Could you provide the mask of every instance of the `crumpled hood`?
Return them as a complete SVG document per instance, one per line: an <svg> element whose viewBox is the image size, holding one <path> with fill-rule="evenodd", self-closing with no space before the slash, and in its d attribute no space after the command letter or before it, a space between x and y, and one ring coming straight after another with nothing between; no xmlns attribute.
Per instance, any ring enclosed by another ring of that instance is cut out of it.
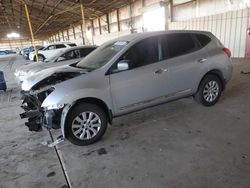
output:
<svg viewBox="0 0 250 188"><path fill-rule="evenodd" d="M45 79L51 76L56 74L71 73L77 73L86 72L82 69L66 65L64 66L62 66L50 68L40 71L37 73L31 76L27 77L23 83L22 84L22 90L27 91L31 90L33 86L34 86Z"/></svg>
<svg viewBox="0 0 250 188"><path fill-rule="evenodd" d="M69 65L79 62L79 59L74 59L76 60L66 60L62 62L58 63L51 61L53 62L49 62L39 63L40 64L30 69L31 70L27 73L30 75L36 74L37 72L50 68L55 67L59 67L67 65Z"/></svg>

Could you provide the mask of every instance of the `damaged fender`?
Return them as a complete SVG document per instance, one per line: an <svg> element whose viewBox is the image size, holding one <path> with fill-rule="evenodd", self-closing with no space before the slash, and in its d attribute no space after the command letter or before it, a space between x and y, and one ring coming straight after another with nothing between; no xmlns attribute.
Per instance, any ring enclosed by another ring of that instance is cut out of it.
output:
<svg viewBox="0 0 250 188"><path fill-rule="evenodd" d="M62 112L60 125L63 138L65 138L65 123L67 115L70 109L75 103L71 104L69 104L65 106Z"/></svg>

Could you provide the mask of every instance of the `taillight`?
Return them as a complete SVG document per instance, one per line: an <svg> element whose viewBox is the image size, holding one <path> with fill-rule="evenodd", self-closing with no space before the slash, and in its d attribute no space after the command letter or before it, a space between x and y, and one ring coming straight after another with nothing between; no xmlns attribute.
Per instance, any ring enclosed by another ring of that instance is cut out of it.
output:
<svg viewBox="0 0 250 188"><path fill-rule="evenodd" d="M223 48L223 50L227 55L230 59L231 56L231 52L230 49L226 48Z"/></svg>

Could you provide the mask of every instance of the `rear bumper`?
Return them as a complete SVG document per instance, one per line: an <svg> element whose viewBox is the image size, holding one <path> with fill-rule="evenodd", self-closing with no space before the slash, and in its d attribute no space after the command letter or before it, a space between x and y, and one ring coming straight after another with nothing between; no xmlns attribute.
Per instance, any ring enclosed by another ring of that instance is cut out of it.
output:
<svg viewBox="0 0 250 188"><path fill-rule="evenodd" d="M225 84L225 85L232 79L233 73L233 67L231 59L230 58L229 64L224 74Z"/></svg>

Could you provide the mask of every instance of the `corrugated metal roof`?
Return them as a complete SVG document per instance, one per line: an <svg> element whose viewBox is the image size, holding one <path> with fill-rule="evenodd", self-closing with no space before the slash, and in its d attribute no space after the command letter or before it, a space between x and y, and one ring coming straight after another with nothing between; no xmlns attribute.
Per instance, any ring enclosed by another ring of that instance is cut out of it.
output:
<svg viewBox="0 0 250 188"><path fill-rule="evenodd" d="M37 38L41 39L51 35L68 27L72 25L81 23L81 19L80 4L79 0L26 0L30 13L33 30ZM30 38L30 36L26 18L24 6L22 0L0 0L0 39L6 38L6 34L14 31L20 33L22 37L26 38ZM113 10L121 7L130 3L130 1L122 0L82 0L85 10L85 19L93 19L99 16L101 16Z"/></svg>

